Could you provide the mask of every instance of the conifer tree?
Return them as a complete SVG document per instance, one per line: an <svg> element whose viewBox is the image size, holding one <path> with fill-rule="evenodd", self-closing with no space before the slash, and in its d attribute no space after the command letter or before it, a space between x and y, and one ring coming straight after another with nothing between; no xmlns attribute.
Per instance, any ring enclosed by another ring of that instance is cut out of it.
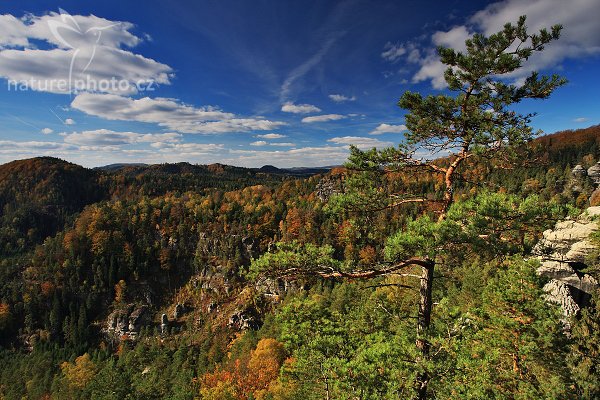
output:
<svg viewBox="0 0 600 400"><path fill-rule="evenodd" d="M466 41L466 51L462 52L449 48L438 47L439 58L447 67L444 75L449 90L441 94L424 96L419 93L404 92L398 105L407 110L405 142L394 148L364 151L352 146L347 168L357 173L347 180L346 191L333 200L340 206L361 213L370 213L411 204L426 205L437 211L437 224L429 217L416 220L407 231L401 232L388 241L387 262L355 270L332 258L333 252L329 247L283 245L276 255L267 255L254 263L254 271L280 276L295 277L303 275L316 275L325 278L367 279L400 272L416 266L421 268L416 345L425 361L429 356L429 344L425 336L430 324L433 300L432 293L436 261L442 255L440 237L452 241L448 228L460 226L445 223L455 198L456 186L467 164L513 162L515 152L536 136L529 124L534 114L520 114L511 107L525 99L545 99L557 88L567 82L557 75L541 76L535 71L520 83L510 83L511 76L535 53L541 52L548 43L559 38L561 28L560 24L530 35L526 29L526 16L521 16L516 24L507 23L500 32L487 37L478 33ZM426 193L403 190L392 195L387 194L376 186L382 176L392 179L399 173L409 173L441 182L441 190ZM415 398L423 399L427 398L428 373L424 371L417 377ZM434 160L443 156L444 160Z"/></svg>

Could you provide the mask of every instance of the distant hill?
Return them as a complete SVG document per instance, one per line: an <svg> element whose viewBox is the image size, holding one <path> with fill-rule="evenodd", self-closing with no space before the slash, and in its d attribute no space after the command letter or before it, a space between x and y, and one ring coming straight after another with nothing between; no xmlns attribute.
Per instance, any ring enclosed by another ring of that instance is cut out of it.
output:
<svg viewBox="0 0 600 400"><path fill-rule="evenodd" d="M70 216L80 211L87 205L107 198L107 191L99 182L99 173L56 158L41 157L30 159L14 161L0 166L0 254L19 251L28 246L37 243L61 229Z"/></svg>
<svg viewBox="0 0 600 400"><path fill-rule="evenodd" d="M270 165L266 165L260 168L254 169L255 171L260 172L274 174L291 175L293 176L306 177L319 174L323 174L328 172L337 166L313 167L302 167L282 168L278 168L274 166Z"/></svg>
<svg viewBox="0 0 600 400"><path fill-rule="evenodd" d="M133 199L143 196L155 197L171 192L203 192L216 189L230 191L253 185L275 185L285 180L327 173L335 166L283 168L267 165L260 168L244 168L221 164L195 165L184 162L171 164L113 164L90 169L53 157L39 157L30 159L14 161L0 166L0 255L5 254L19 253L64 228L65 224L89 204L108 199ZM600 156L600 124L583 129L563 131L537 138L533 143L539 145L549 161L563 165L567 165L590 153L597 161Z"/></svg>
<svg viewBox="0 0 600 400"><path fill-rule="evenodd" d="M116 164L111 164L94 168L95 170L110 171L116 171L124 168L131 167L144 167L148 166L148 164L140 163L114 163Z"/></svg>
<svg viewBox="0 0 600 400"><path fill-rule="evenodd" d="M124 198L131 198L139 195L156 196L162 195L168 192L184 192L188 191L201 192L210 189L235 190L247 186L262 184L270 184L279 183L290 174L279 175L262 172L251 169L220 164L200 165L195 165L185 162L180 163L144 165L124 165L118 168L102 169L106 174L111 186L110 190L113 197Z"/></svg>
<svg viewBox="0 0 600 400"><path fill-rule="evenodd" d="M600 125L596 125L591 127L575 130L570 130L560 131L555 133L542 136L536 139L535 142L540 144L549 151L558 150L568 147L577 147L595 145L600 145Z"/></svg>

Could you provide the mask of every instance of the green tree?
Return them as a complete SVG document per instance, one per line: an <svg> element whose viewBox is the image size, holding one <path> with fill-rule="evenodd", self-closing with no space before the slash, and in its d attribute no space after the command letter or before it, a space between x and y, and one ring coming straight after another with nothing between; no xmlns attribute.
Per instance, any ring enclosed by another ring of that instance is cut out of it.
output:
<svg viewBox="0 0 600 400"><path fill-rule="evenodd" d="M278 258L269 256L256 264L257 269L268 272L270 260L276 265L270 273L290 276L311 274L329 278L368 278L397 273L416 266L421 268L416 345L420 352L420 362L429 358L429 344L425 336L430 325L433 300L432 293L436 261L445 254L439 239L449 237L447 230L457 226L445 224L450 208L454 201L457 182L466 166L481 163L511 161L511 155L535 136L529 124L533 114L520 114L511 107L525 99L544 99L567 81L557 76L541 76L535 71L521 83L506 83L509 76L520 68L534 53L542 51L545 45L559 38L561 26L557 25L534 34L527 33L526 17L522 16L516 24L507 23L501 31L488 37L478 33L466 41L466 53L441 47L437 50L441 60L447 67L445 77L450 94L429 95L425 97L418 93L405 92L398 103L400 107L407 109L405 143L396 148L362 151L352 146L348 165L349 169L357 172L357 177L350 180L345 193L334 200L338 207L351 208L354 212L369 213L412 204L424 205L431 203L438 213L436 224L431 218L418 219L408 227L410 232L401 232L392 239L395 250L388 253L388 264L348 271L329 261L323 262L320 251L305 246ZM391 196L373 185L382 181L376 177L384 175L392 179L399 173L415 174L435 182L441 182L441 190L427 193L403 189ZM429 376L424 370L416 379L416 398L426 399ZM297 256L303 249L312 252L317 258ZM444 160L431 160L442 155L448 155ZM427 157L418 158L424 151L429 153Z"/></svg>
<svg viewBox="0 0 600 400"><path fill-rule="evenodd" d="M600 397L600 306L597 302L590 307L583 309L578 320L573 321L572 329L571 333L572 339L571 351L568 358L569 364L581 398L591 399Z"/></svg>
<svg viewBox="0 0 600 400"><path fill-rule="evenodd" d="M537 261L525 261L518 255L507 260L499 266L495 277L490 279L482 294L479 306L463 314L460 319L461 325L455 327L453 335L458 337L452 347L446 343L442 348L450 349L452 362L448 372L440 375L440 380L432 385L439 398L453 398L521 399L542 398L547 399L570 398L570 375L565 360L569 349L560 318L560 308L548 304L544 299L541 279L536 273Z"/></svg>

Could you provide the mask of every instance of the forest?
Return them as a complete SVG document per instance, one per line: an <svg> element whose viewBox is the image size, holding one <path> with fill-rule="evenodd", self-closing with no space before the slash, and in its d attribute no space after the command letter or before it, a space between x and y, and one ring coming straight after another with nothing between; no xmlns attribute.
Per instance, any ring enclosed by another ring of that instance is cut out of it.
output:
<svg viewBox="0 0 600 400"><path fill-rule="evenodd" d="M560 26L528 34L524 18L489 37L475 34L464 53L440 47L451 95L427 96L406 91L398 105L408 111L406 142L396 148L364 150L352 147L346 165L297 173L273 168L249 169L224 165L161 164L89 169L56 158L42 157L0 164L0 399L198 399L202 400L369 399L589 399L600 398L600 304L597 293L600 276L600 236L594 212L600 204L600 125L540 136L529 126L534 115L516 113L511 107L525 99L545 99L566 82L561 77L532 75L521 85L504 83L496 76L516 70L526 58L560 36ZM587 228L586 246L568 265L586 286L569 285L573 311L548 296L549 281L557 281L540 272L551 258L541 244L553 240L571 250L574 242L552 233L567 223ZM428 149L435 157L418 159L414 150ZM515 51L506 52L515 43L521 43Z"/></svg>

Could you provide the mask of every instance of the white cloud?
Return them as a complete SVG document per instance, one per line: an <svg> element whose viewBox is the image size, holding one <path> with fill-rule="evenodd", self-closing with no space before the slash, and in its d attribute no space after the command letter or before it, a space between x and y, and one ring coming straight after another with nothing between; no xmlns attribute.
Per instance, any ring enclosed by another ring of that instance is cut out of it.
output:
<svg viewBox="0 0 600 400"><path fill-rule="evenodd" d="M351 96L351 97L340 94L330 94L328 97L333 101L338 103L348 101L355 101L356 99L356 97L355 96Z"/></svg>
<svg viewBox="0 0 600 400"><path fill-rule="evenodd" d="M281 111L291 113L299 114L314 113L319 112L322 110L314 105L306 104L294 104L291 102L287 102L282 106Z"/></svg>
<svg viewBox="0 0 600 400"><path fill-rule="evenodd" d="M399 133L403 132L407 130L407 127L404 125L394 125L383 123L382 123L373 130L374 131L369 132L370 135L378 135L386 133Z"/></svg>
<svg viewBox="0 0 600 400"><path fill-rule="evenodd" d="M249 144L252 146L264 146L268 145L268 142L264 141L256 141Z"/></svg>
<svg viewBox="0 0 600 400"><path fill-rule="evenodd" d="M320 115L316 116L306 117L301 120L304 123L309 123L324 122L338 120L346 118L344 115L334 114L327 114L323 115Z"/></svg>
<svg viewBox="0 0 600 400"><path fill-rule="evenodd" d="M210 155L216 152L219 152L224 149L224 144L202 143L179 143L161 142L151 143L151 146L157 149L162 153L167 153L176 157L197 156Z"/></svg>
<svg viewBox="0 0 600 400"><path fill-rule="evenodd" d="M45 155L49 151L61 151L76 150L77 147L62 143L56 142L34 141L27 141L23 142L13 141L0 141L0 154L14 154L14 152L18 152L18 154L28 154Z"/></svg>
<svg viewBox="0 0 600 400"><path fill-rule="evenodd" d="M584 117L580 117L573 119L573 122L581 123L586 122L589 120L588 118Z"/></svg>
<svg viewBox="0 0 600 400"><path fill-rule="evenodd" d="M359 148L363 149L376 147L378 148L389 147L395 145L391 142L381 141L377 139L373 138L364 137L348 136L342 137L335 137L328 140L328 142L336 143L337 144L354 145Z"/></svg>
<svg viewBox="0 0 600 400"><path fill-rule="evenodd" d="M294 149L269 151L265 150L258 151L254 150L231 150L229 154L233 157L221 159L221 162L236 165L250 167L258 167L267 164L283 167L299 166L312 167L338 165L343 164L348 157L349 151L347 146L324 146L320 147L306 147Z"/></svg>
<svg viewBox="0 0 600 400"><path fill-rule="evenodd" d="M274 133L271 133L267 134L262 134L256 135L257 138L268 139L278 139L287 137L287 135L280 134Z"/></svg>
<svg viewBox="0 0 600 400"><path fill-rule="evenodd" d="M399 43L396 44L389 42L384 46L384 50L381 54L381 57L388 61L393 62L397 60L406 53L406 49L403 44Z"/></svg>
<svg viewBox="0 0 600 400"><path fill-rule="evenodd" d="M89 90L116 93L135 93L138 89L137 83L146 82L169 84L172 70L169 66L124 49L138 45L142 40L130 32L134 25L128 22L112 21L91 15L85 16L53 13L41 16L28 14L20 19L9 14L0 16L0 76L12 81L21 82L30 89L55 93L68 93L77 90ZM35 41L45 42L50 48L41 49L36 45ZM117 81L123 81L122 85L108 84L112 78Z"/></svg>
<svg viewBox="0 0 600 400"><path fill-rule="evenodd" d="M296 146L296 144L291 142L273 142L269 143L270 146L285 147L292 147Z"/></svg>
<svg viewBox="0 0 600 400"><path fill-rule="evenodd" d="M76 96L71 104L72 108L82 111L88 114L111 120L133 121L155 123L174 131L186 133L218 133L272 130L284 125L286 123L252 118L235 118L234 114L224 112L215 107L208 106L199 108L181 103L174 99L145 97L140 99L136 99L110 94L83 93Z"/></svg>
<svg viewBox="0 0 600 400"><path fill-rule="evenodd" d="M99 146L108 145L115 146L142 143L171 142L179 142L182 136L181 134L171 133L144 134L132 132L117 132L105 129L77 132L64 135L64 142L70 144L88 146Z"/></svg>
<svg viewBox="0 0 600 400"><path fill-rule="evenodd" d="M598 0L574 0L567 2L560 0L504 0L489 5L469 18L464 25L456 26L447 31L439 31L432 34L430 38L432 46L440 45L461 50L465 49L464 41L475 32L482 32L488 36L501 30L506 22L516 22L521 15L527 15L527 24L529 32L533 33L544 27L549 28L553 25L561 23L564 27L560 39L547 45L543 52L536 53L526 62L522 68L511 75L513 79L521 79L532 71L555 67L568 58L572 59L600 54L600 26L597 22ZM440 61L433 47L425 47L420 52L408 51L408 46L415 46L413 42L397 45L386 44L386 52L398 47L407 50L403 54L401 50L389 53L397 56L392 61L407 54L409 62L415 63L420 67L412 78L412 82L430 81L433 87L439 89L447 87L443 76L446 67Z"/></svg>
<svg viewBox="0 0 600 400"><path fill-rule="evenodd" d="M249 144L252 146L267 146L286 147L293 147L297 144L289 142L269 142L262 140L264 141L256 141Z"/></svg>
<svg viewBox="0 0 600 400"><path fill-rule="evenodd" d="M24 47L29 45L29 42L27 38L27 26L22 21L10 14L6 14L4 15L0 15L0 49L14 47Z"/></svg>
<svg viewBox="0 0 600 400"><path fill-rule="evenodd" d="M74 119L68 118L64 120L64 124L67 125L74 125L75 123Z"/></svg>
<svg viewBox="0 0 600 400"><path fill-rule="evenodd" d="M41 131L41 133L46 135L49 134L53 133L54 131L52 129L48 128L43 128Z"/></svg>

